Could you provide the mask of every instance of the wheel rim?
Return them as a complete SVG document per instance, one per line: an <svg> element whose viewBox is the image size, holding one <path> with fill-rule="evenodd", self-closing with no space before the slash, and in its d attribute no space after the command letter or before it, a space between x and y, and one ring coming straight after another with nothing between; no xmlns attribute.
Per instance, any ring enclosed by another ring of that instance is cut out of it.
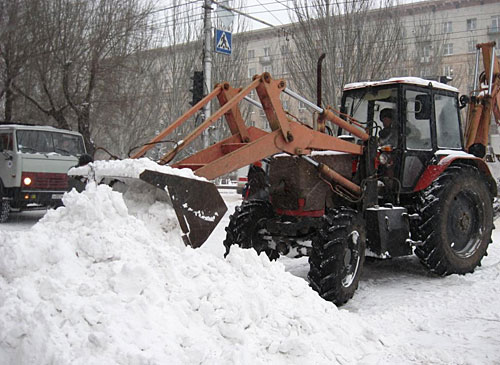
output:
<svg viewBox="0 0 500 365"><path fill-rule="evenodd" d="M447 230L449 241L449 245L453 252L458 256L464 258L470 257L475 253L481 241L480 236L480 223L483 218L483 213L480 208L480 202L475 195L468 191L461 191L453 200L450 206L447 222Z"/></svg>
<svg viewBox="0 0 500 365"><path fill-rule="evenodd" d="M254 248L259 254L263 251L267 252L267 242L264 237L270 233L265 229L266 223L268 219L267 217L263 217L258 220L255 225L254 229L250 235L251 241L246 244L243 248Z"/></svg>
<svg viewBox="0 0 500 365"><path fill-rule="evenodd" d="M343 253L344 267L342 278L342 286L347 288L352 285L355 280L360 264L359 241L359 232L353 231L349 236L347 240L348 244Z"/></svg>

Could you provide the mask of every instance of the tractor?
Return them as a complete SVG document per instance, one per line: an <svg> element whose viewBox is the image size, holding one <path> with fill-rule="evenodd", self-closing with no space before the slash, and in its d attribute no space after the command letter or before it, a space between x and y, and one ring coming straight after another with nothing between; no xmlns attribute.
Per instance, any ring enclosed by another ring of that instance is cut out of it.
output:
<svg viewBox="0 0 500 365"><path fill-rule="evenodd" d="M488 142L488 131L492 111L497 119L500 81L499 63L494 54L494 44L479 44L475 70L479 70L479 52L483 53L484 73L475 77L478 86L471 97L460 97L457 89L443 83L416 78L397 78L376 82L353 83L345 86L340 110L322 106L320 97L315 104L288 88L285 80L272 78L269 73L257 74L246 88L234 88L227 83L222 83L135 154L134 158L142 157L154 144L160 142L216 96L221 107L158 161L176 168L191 168L196 175L211 180L259 160L268 161L268 199L243 201L231 216L224 242L227 255L233 245L256 250L273 260L282 255L294 257L308 256L310 267L308 276L311 287L327 300L341 306L355 294L366 256L383 259L415 254L430 272L441 275L472 273L487 253L493 228L493 200L497 193L497 185L483 158ZM147 170L141 174L141 180L169 191L187 244L197 248L203 243L227 209L213 184ZM173 162L179 152L222 116L227 120L231 136L182 160ZM263 109L269 123L269 130L246 126L238 105L243 99ZM317 118L311 124L301 121L287 113L279 99L283 92L316 112ZM468 106L466 125L461 122L461 109ZM248 96L255 89L260 102Z"/></svg>

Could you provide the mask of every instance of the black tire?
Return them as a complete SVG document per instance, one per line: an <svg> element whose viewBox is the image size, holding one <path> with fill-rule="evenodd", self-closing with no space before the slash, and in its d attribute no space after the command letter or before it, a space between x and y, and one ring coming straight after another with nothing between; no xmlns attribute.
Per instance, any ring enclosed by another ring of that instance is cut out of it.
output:
<svg viewBox="0 0 500 365"><path fill-rule="evenodd" d="M272 206L268 201L257 200L244 201L239 207L236 207L235 213L231 215L229 225L225 228L226 232L226 238L223 243L226 248L225 257L229 253L231 245L235 244L243 248L252 248L256 250L258 254L265 252L270 259L274 260L279 257L279 253L275 250L268 247L268 242L264 237L266 233L265 228L265 224L267 220L275 216Z"/></svg>
<svg viewBox="0 0 500 365"><path fill-rule="evenodd" d="M487 249L490 242L493 226L493 198L483 176L477 168L467 165L458 164L450 167L437 178L431 185L422 192L421 197L422 204L420 208L421 221L418 230L419 238L424 244L416 248L415 252L424 266L437 275L464 274L473 272L476 267L480 265L482 259L487 253Z"/></svg>
<svg viewBox="0 0 500 365"><path fill-rule="evenodd" d="M4 199L4 194L2 182L0 182L0 223L3 223L7 221L9 217L10 211L10 204L9 200Z"/></svg>
<svg viewBox="0 0 500 365"><path fill-rule="evenodd" d="M319 293L321 297L338 305L344 304L352 298L357 288L361 276L365 258L366 234L364 221L356 211L351 209L342 207L338 210L332 210L325 218L326 222L324 227L313 241L313 247L309 258L310 270L308 276L311 287Z"/></svg>
<svg viewBox="0 0 500 365"><path fill-rule="evenodd" d="M10 204L8 200L1 200L0 203L0 223L4 223L8 220L10 213Z"/></svg>

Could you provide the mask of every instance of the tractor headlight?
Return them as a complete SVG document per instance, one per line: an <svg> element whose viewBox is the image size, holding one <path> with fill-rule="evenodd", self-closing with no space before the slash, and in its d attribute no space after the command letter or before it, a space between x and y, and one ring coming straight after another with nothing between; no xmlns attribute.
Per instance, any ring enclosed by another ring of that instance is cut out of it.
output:
<svg viewBox="0 0 500 365"><path fill-rule="evenodd" d="M32 181L33 180L29 177L25 177L23 181L24 185L27 186L31 185Z"/></svg>
<svg viewBox="0 0 500 365"><path fill-rule="evenodd" d="M383 165L386 165L389 161L389 155L386 153L381 153L379 156L379 163Z"/></svg>

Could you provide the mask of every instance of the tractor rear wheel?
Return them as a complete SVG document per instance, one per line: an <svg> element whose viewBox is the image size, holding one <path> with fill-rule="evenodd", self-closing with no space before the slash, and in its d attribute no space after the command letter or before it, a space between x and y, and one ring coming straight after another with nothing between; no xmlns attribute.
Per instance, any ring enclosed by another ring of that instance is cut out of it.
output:
<svg viewBox="0 0 500 365"><path fill-rule="evenodd" d="M223 244L226 248L225 257L229 253L231 245L235 244L243 248L252 248L256 250L258 254L264 251L271 261L279 258L279 253L275 250L269 247L269 242L265 237L268 232L265 227L265 222L275 216L272 206L268 201L260 200L249 200L244 202L238 207L236 207L235 213L231 215L229 224L225 229L227 234Z"/></svg>
<svg viewBox="0 0 500 365"><path fill-rule="evenodd" d="M476 267L480 265L482 259L486 254L491 238L493 226L493 198L483 177L477 168L467 165L458 164L450 167L444 172L427 188L422 193L422 205L420 209L421 221L418 231L419 238L424 244L415 249L415 253L423 264L432 272L439 275L462 274L473 272Z"/></svg>
<svg viewBox="0 0 500 365"><path fill-rule="evenodd" d="M326 215L324 228L320 229L317 236L313 241L311 254L309 258L310 270L308 277L312 288L319 293L321 297L338 305L342 305L352 298L358 286L365 258L366 238L365 224L357 211L343 207L338 210L333 210Z"/></svg>

